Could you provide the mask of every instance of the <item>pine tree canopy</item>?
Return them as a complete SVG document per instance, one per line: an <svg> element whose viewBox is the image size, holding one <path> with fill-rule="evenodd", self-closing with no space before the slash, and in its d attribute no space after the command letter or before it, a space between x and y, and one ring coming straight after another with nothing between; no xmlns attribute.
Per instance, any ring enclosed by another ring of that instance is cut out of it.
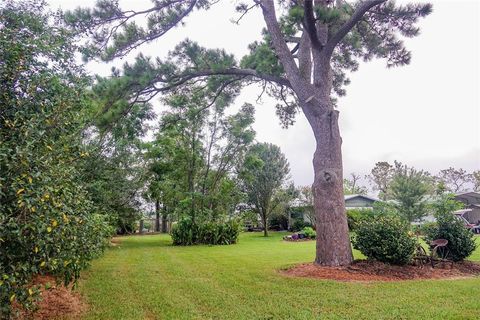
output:
<svg viewBox="0 0 480 320"><path fill-rule="evenodd" d="M251 10L259 9L263 11L268 29L262 29L262 40L252 43L248 46L250 53L239 60L222 49L207 49L188 39L182 41L171 51L165 59L146 57L141 54L131 63L125 63L122 70L114 70L113 86L116 92L113 96L124 98L131 102L149 102L155 95L181 87L189 86L193 83L203 83L209 90L212 101L225 90L237 90L241 87L253 83L261 83L265 93L278 99L277 112L283 125L287 126L293 123L295 114L299 109L299 100L308 100L308 93L305 97L299 96L298 82L302 82L313 89L326 85L316 76L316 70L323 68L315 56L322 55L328 58L325 63L330 63L332 68L330 85L337 97L345 95L345 86L349 84L348 73L358 69L360 61L368 61L374 58L383 58L389 67L404 65L410 63L411 53L405 47L402 39L419 35L418 19L432 12L431 4L418 4L396 5L394 1L376 0L350 2L346 1L280 1L276 9L273 0L255 1L238 3L235 8L238 14L237 24ZM193 12L207 10L224 2L203 0L153 0L150 7L133 10L123 10L117 0L98 0L94 8L80 8L64 13L64 18L68 25L90 36L83 50L85 59L98 59L110 61L123 56L146 43L159 39L173 28L182 24ZM271 35L272 29L284 39L283 44ZM278 22L269 25L267 15L273 13L272 21ZM292 61L288 70L284 67L287 60ZM280 53L278 48L283 46L284 50Z"/></svg>

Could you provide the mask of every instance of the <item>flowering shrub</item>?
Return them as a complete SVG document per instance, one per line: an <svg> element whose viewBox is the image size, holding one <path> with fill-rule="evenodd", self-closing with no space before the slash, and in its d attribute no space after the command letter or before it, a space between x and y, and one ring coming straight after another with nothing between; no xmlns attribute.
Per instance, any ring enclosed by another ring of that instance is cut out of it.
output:
<svg viewBox="0 0 480 320"><path fill-rule="evenodd" d="M0 48L0 314L0 318L8 318L11 314L11 306L14 302L28 308L33 307L39 289L31 284L34 276L47 274L55 276L66 284L78 279L81 268L85 268L90 260L101 252L111 229L101 216L97 215L83 187L76 163L89 156L82 148L79 132L81 125L81 112L85 102L83 94L86 82L74 63L73 48L65 30L50 26L42 4L6 2L0 6L1 25L0 34L2 41Z"/></svg>

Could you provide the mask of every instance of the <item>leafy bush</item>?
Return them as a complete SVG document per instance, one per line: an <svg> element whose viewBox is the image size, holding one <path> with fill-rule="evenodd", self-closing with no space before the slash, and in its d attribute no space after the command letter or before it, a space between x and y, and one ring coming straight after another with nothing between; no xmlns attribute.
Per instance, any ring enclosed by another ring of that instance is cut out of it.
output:
<svg viewBox="0 0 480 320"><path fill-rule="evenodd" d="M348 226L350 231L355 231L357 225L362 219L371 217L377 214L373 210L369 209L348 209L346 210L347 220Z"/></svg>
<svg viewBox="0 0 480 320"><path fill-rule="evenodd" d="M171 234L174 245L192 245L198 243L199 233L198 226L189 219L182 219L172 226Z"/></svg>
<svg viewBox="0 0 480 320"><path fill-rule="evenodd" d="M359 250L370 259L373 259L387 263L401 265L407 264L411 261L416 245L416 240L409 235L409 224L395 216L384 216L374 219L362 219L357 226L356 234L353 240L354 248Z"/></svg>
<svg viewBox="0 0 480 320"><path fill-rule="evenodd" d="M286 230L288 226L288 218L283 214L275 214L270 217L269 225L271 230L278 230L278 231L282 230Z"/></svg>
<svg viewBox="0 0 480 320"><path fill-rule="evenodd" d="M296 232L301 230L306 227L314 227L309 223L304 221L303 218L298 218L300 219L295 219L291 227L291 231Z"/></svg>
<svg viewBox="0 0 480 320"><path fill-rule="evenodd" d="M200 229L200 233L199 242L204 244L219 245L224 245L233 244L237 242L241 226L238 222L234 220L229 221L224 223L219 223L211 222L201 225Z"/></svg>
<svg viewBox="0 0 480 320"><path fill-rule="evenodd" d="M455 201L452 196L448 195L443 197L433 205L434 215L437 223L429 224L425 231L426 240L429 242L436 239L445 239L449 241L447 247L449 251L447 258L451 259L454 261L461 261L471 255L476 248L473 232L465 227L464 222L457 218L452 212L456 210L462 205Z"/></svg>
<svg viewBox="0 0 480 320"><path fill-rule="evenodd" d="M417 235L421 235L424 236L429 230L430 229L435 227L437 223L433 222L423 222L425 223L414 225L413 224L411 228L413 233Z"/></svg>
<svg viewBox="0 0 480 320"><path fill-rule="evenodd" d="M39 289L30 282L37 275L51 274L66 284L76 280L92 258L101 253L112 230L103 217L97 214L83 183L78 167L90 155L83 149L82 138L79 132L83 127L83 113L88 101L85 93L88 82L75 62L74 52L75 46L64 29L49 23L49 14L43 13L43 1L10 2L0 5L1 26L0 35L2 42L0 49L0 160L0 318L11 318L11 305L15 303L28 309L35 304Z"/></svg>
<svg viewBox="0 0 480 320"><path fill-rule="evenodd" d="M303 233L307 238L311 239L315 239L316 237L316 233L314 229L310 227L306 227L302 229L301 233Z"/></svg>
<svg viewBox="0 0 480 320"><path fill-rule="evenodd" d="M211 222L202 223L198 224L194 223L189 219L183 219L173 226L171 234L174 245L190 245L199 244L224 245L233 244L237 242L241 226L239 222L235 220L231 220L225 223Z"/></svg>

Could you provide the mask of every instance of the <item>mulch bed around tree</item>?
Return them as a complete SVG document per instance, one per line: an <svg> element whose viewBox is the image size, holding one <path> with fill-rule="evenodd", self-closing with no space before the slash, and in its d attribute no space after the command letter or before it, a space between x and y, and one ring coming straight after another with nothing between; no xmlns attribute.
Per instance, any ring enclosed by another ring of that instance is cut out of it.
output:
<svg viewBox="0 0 480 320"><path fill-rule="evenodd" d="M79 293L72 290L71 285L69 288L62 285L56 285L54 278L49 276L42 276L36 278L34 281L35 284L45 286L45 284L50 283L51 287L48 289L41 289L41 299L38 303L38 309L33 314L22 311L20 314L20 319L30 319L39 320L65 318L72 319L79 319L81 314L86 310L86 305L83 301Z"/></svg>
<svg viewBox="0 0 480 320"><path fill-rule="evenodd" d="M302 277L334 280L341 281L358 281L363 282L384 281L420 280L425 279L458 279L472 277L480 275L480 264L468 261L453 263L447 262L437 265L433 268L430 266L416 266L412 265L400 266L394 266L375 261L365 260L355 260L352 265L344 267L326 267L313 264L300 264L281 271L282 274L293 277Z"/></svg>
<svg viewBox="0 0 480 320"><path fill-rule="evenodd" d="M283 241L288 242L300 242L311 241L315 241L315 239L305 238L301 239L283 239Z"/></svg>

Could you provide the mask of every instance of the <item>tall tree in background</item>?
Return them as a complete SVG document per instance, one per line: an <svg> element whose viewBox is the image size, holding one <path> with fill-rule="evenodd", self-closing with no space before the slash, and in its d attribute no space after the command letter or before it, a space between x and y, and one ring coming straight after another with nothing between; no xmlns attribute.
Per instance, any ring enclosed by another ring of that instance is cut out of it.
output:
<svg viewBox="0 0 480 320"><path fill-rule="evenodd" d="M430 174L424 171L420 171L402 164L396 162L395 174L389 187L391 191L391 196L396 202L395 206L401 216L410 223L423 218L427 212L426 197L431 189L431 179Z"/></svg>
<svg viewBox="0 0 480 320"><path fill-rule="evenodd" d="M97 83L90 95L91 101L89 108L85 108L87 124L83 132L83 141L89 153L82 168L82 178L85 183L94 203L102 214L106 215L120 234L130 233L134 231L141 212L141 192L144 186L144 177L145 171L142 154L142 139L146 134L149 128L146 122L155 118L150 105L137 104L130 106L126 113L123 107L130 102L123 100L110 101L111 92L115 90L116 79L105 80L99 78Z"/></svg>
<svg viewBox="0 0 480 320"><path fill-rule="evenodd" d="M160 59L152 60L140 55L133 65L127 64L123 69L124 81L119 89L133 101L146 101L152 99L156 94L201 82L220 92L230 85L245 85L253 82L262 83L267 93L278 99L277 113L285 126L292 124L297 110L302 110L312 128L316 141L313 163L315 176L313 185L317 223L316 263L330 266L350 264L353 259L348 231L343 195L341 140L338 124L338 112L335 108L334 94L341 96L345 94L344 86L349 82L347 73L358 69L359 61L375 58L385 58L389 67L407 64L410 60L410 52L406 50L400 37L411 37L419 35L417 20L431 13L431 4L412 4L400 6L386 0L372 0L355 2L322 0L281 2L277 7L273 0L255 0L240 3L235 7L242 16L254 9L260 8L267 28L263 33L263 40L250 44L250 54L242 58L240 64L223 50L207 50L190 41L182 42L171 52L166 61ZM101 0L94 9L78 9L65 15L66 21L81 30L88 30L93 36L83 52L88 57L100 57L106 61L121 57L143 44L157 39L182 22L193 11L206 10L219 1L197 0L174 1L166 0L154 0L150 8L139 10L122 10L116 0ZM137 22L142 16L148 22L143 26Z"/></svg>
<svg viewBox="0 0 480 320"><path fill-rule="evenodd" d="M168 111L164 112L155 139L147 145L146 154L149 170L147 198L155 202L157 222L160 215L160 207L164 208L162 216L188 216L193 222L214 221L233 213L241 197L233 170L243 160L243 156L254 138L255 133L251 127L254 120L254 106L245 103L236 114L228 115L224 112L231 100L225 92L216 98L212 106L208 106L208 89L193 86L189 91L170 95L165 101Z"/></svg>
<svg viewBox="0 0 480 320"><path fill-rule="evenodd" d="M468 184L474 180L474 176L463 169L462 168L458 169L451 167L447 168L449 169L444 169L439 172L436 178L440 182L445 186L447 190L453 193L457 193L465 191Z"/></svg>
<svg viewBox="0 0 480 320"><path fill-rule="evenodd" d="M288 194L282 187L289 175L289 165L287 160L278 146L267 143L259 143L252 146L245 157L245 161L240 168L240 176L242 180L243 189L248 196L248 203L253 206L261 218L264 231L264 236L268 236L268 220L277 207L289 199Z"/></svg>
<svg viewBox="0 0 480 320"><path fill-rule="evenodd" d="M393 166L387 162L383 161L381 162L377 162L371 172L367 177L373 184L373 189L379 192L379 198L383 200L388 200L389 188L390 184L393 178L394 172L395 170Z"/></svg>
<svg viewBox="0 0 480 320"><path fill-rule="evenodd" d="M472 189L476 192L480 192L480 170L477 170L472 173L472 180L474 185L474 189Z"/></svg>
<svg viewBox="0 0 480 320"><path fill-rule="evenodd" d="M358 194L362 195L366 195L368 193L368 189L364 186L359 185L360 177L361 176L355 173L351 173L349 178L345 178L343 184L343 186L344 194L349 195Z"/></svg>

